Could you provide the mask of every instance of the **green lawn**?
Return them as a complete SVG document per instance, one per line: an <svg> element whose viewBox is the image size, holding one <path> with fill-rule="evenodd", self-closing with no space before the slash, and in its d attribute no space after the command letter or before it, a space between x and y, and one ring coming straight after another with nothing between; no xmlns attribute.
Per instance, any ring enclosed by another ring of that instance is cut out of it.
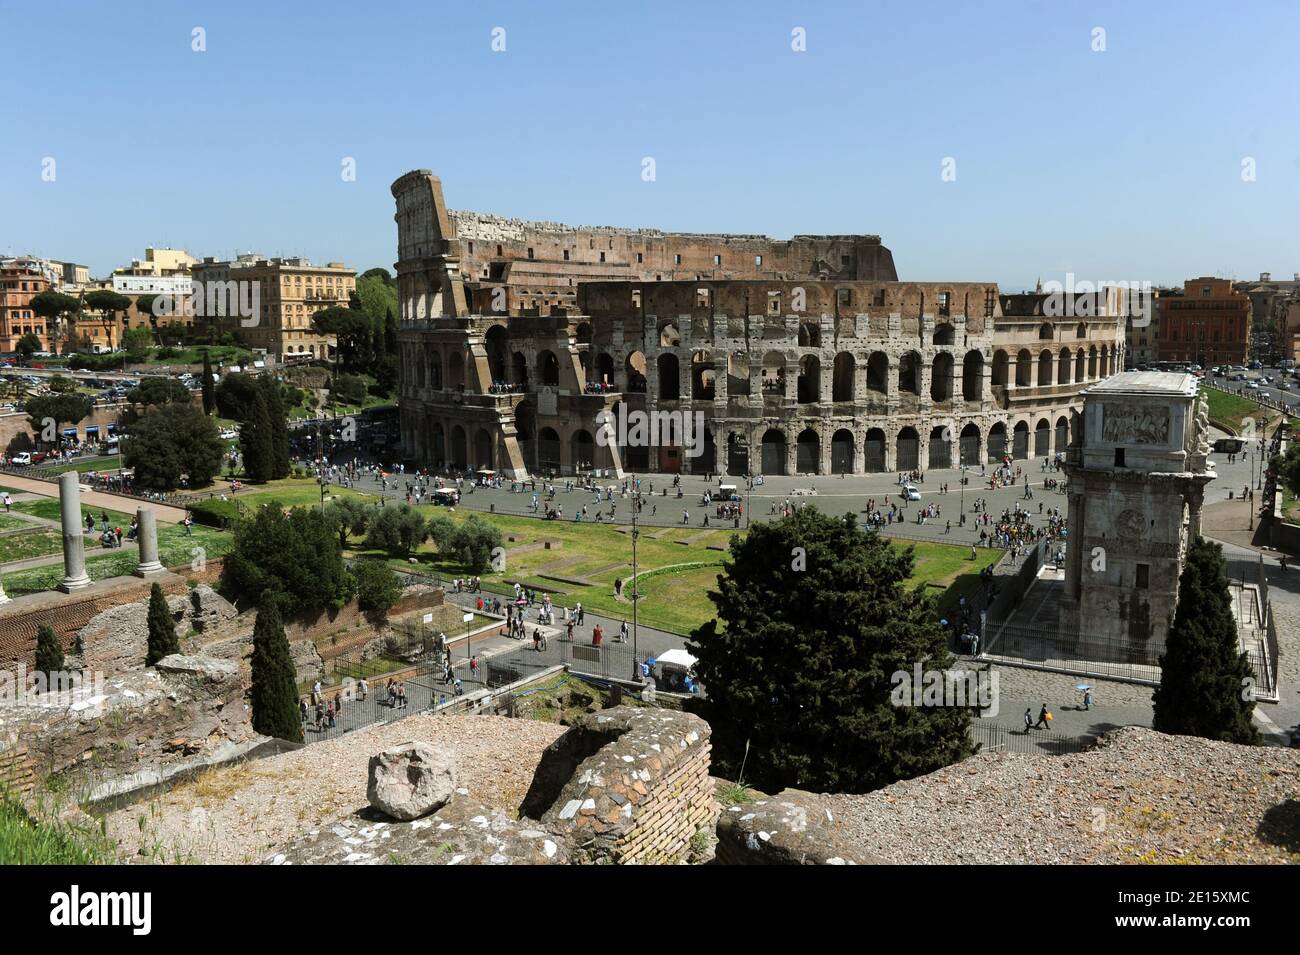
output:
<svg viewBox="0 0 1300 955"><path fill-rule="evenodd" d="M1213 421L1230 428L1235 432L1240 432L1246 419L1257 419L1262 416L1268 419L1279 417L1277 413L1241 396L1230 394L1211 388L1201 388L1208 397L1209 418Z"/></svg>
<svg viewBox="0 0 1300 955"><path fill-rule="evenodd" d="M631 574L631 538L612 525L550 521L473 512L497 525L507 539L506 571L482 575L496 589L506 589L513 581L563 595L563 602L581 601L586 608L615 618L630 617L631 603L614 597L614 579L628 580ZM709 549L710 545L726 547L734 529L643 528L637 547L642 596L637 618L650 627L684 633L712 618L714 609L706 593L714 588L727 552ZM977 548L977 560L969 560L970 547L898 541L896 547L914 546L916 562L910 584L936 584L941 609L956 602L960 594L978 586L978 571L1002 557L1002 550ZM427 543L416 553L419 568L446 576L459 576L467 571L453 560L440 559L432 543ZM423 507L424 513L448 513L461 521L469 512ZM518 553L509 550L550 540L552 548L537 547ZM394 569L413 569L408 560L392 559ZM357 550L365 556L383 556L374 552ZM690 544L676 543L690 538Z"/></svg>
<svg viewBox="0 0 1300 955"><path fill-rule="evenodd" d="M27 525L33 529L16 534L0 536L0 564L60 553L62 548L62 537L59 529Z"/></svg>
<svg viewBox="0 0 1300 955"><path fill-rule="evenodd" d="M83 865L114 862L112 848L102 834L77 829L55 819L42 820L34 819L18 801L5 796L0 798L0 865Z"/></svg>
<svg viewBox="0 0 1300 955"><path fill-rule="evenodd" d="M269 482L263 485L246 485L234 495L230 494L228 481L222 477L210 491L189 496L193 500L219 499L224 493L228 499L241 503L246 511L273 500L285 507L302 506L319 506L321 502L320 487L313 478L290 478ZM327 490L326 503L330 498L343 496L377 500L376 496L363 494L352 489L331 485Z"/></svg>
<svg viewBox="0 0 1300 955"><path fill-rule="evenodd" d="M12 506L14 510L34 516L56 521L61 520L60 509L60 501L56 498L44 498L39 500L31 501L15 502ZM124 528L129 526L132 516L122 512L111 510L107 512L110 521L114 526L121 524ZM98 527L103 509L82 506L81 510L83 527L87 513L93 514Z"/></svg>
<svg viewBox="0 0 1300 955"><path fill-rule="evenodd" d="M90 471L105 471L109 470L116 471L118 468L119 458L116 454L80 460L74 462L41 469L46 474L60 474L67 471L75 471L79 473L84 473Z"/></svg>

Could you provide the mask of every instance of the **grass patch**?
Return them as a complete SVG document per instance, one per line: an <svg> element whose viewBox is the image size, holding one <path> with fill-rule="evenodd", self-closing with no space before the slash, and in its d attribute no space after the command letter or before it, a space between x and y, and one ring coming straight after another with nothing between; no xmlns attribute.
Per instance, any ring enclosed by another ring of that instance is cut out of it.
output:
<svg viewBox="0 0 1300 955"><path fill-rule="evenodd" d="M717 785L715 791L716 799L725 806L750 804L756 801L758 794L741 784L732 782L724 782Z"/></svg>
<svg viewBox="0 0 1300 955"><path fill-rule="evenodd" d="M53 528L43 527L34 527L30 530L16 534L0 536L0 563L23 560L60 553L62 549L62 533Z"/></svg>
<svg viewBox="0 0 1300 955"><path fill-rule="evenodd" d="M114 862L112 850L102 833L81 829L56 820L34 818L22 805L8 797L0 797L0 865L73 865L104 864Z"/></svg>
<svg viewBox="0 0 1300 955"><path fill-rule="evenodd" d="M1278 413L1265 408L1254 401L1240 396L1223 392L1213 388L1202 387L1202 391L1207 397L1209 418L1213 421L1230 428L1235 432L1240 432L1244 426L1246 419L1257 419L1262 416L1268 419L1279 417Z"/></svg>

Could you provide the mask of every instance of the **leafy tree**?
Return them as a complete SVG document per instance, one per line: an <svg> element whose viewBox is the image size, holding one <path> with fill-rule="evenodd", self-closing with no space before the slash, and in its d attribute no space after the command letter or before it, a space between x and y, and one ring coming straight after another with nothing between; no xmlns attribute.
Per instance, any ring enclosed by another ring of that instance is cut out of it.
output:
<svg viewBox="0 0 1300 955"><path fill-rule="evenodd" d="M203 353L202 378L202 396L203 410L206 415L211 415L216 407L216 403L210 357L208 350L204 348Z"/></svg>
<svg viewBox="0 0 1300 955"><path fill-rule="evenodd" d="M38 396L30 399L26 404L26 409L31 425L38 435L46 434L52 424L56 447L61 447L62 437L61 424L75 425L91 414L93 410L93 402L86 396L78 394Z"/></svg>
<svg viewBox="0 0 1300 955"><path fill-rule="evenodd" d="M493 550L502 546L503 540L501 532L496 526L476 515L471 514L459 524L451 541L451 547L458 560L473 573L479 574L490 568Z"/></svg>
<svg viewBox="0 0 1300 955"><path fill-rule="evenodd" d="M330 502L326 507L324 512L327 520L335 527L341 549L346 547L349 535L365 535L373 509L360 499L352 497L340 497Z"/></svg>
<svg viewBox="0 0 1300 955"><path fill-rule="evenodd" d="M351 371L363 371L369 362L371 345L370 322L365 312L357 308L335 306L317 311L312 317L313 328L318 334L335 336L342 367Z"/></svg>
<svg viewBox="0 0 1300 955"><path fill-rule="evenodd" d="M339 403L351 405L360 405L364 403L367 392L365 380L358 376L345 374L341 374L335 377L331 390L331 397Z"/></svg>
<svg viewBox="0 0 1300 955"><path fill-rule="evenodd" d="M427 535L423 516L407 505L403 504L397 507L386 507L378 511L370 520L363 545L368 548L381 549L390 554L406 556L416 549Z"/></svg>
<svg viewBox="0 0 1300 955"><path fill-rule="evenodd" d="M255 731L265 735L294 742L303 742L303 729L299 712L295 672L288 640L283 627L276 595L268 593L261 601L254 626L250 698L252 713L251 722Z"/></svg>
<svg viewBox="0 0 1300 955"><path fill-rule="evenodd" d="M85 293L84 302L85 307L101 312L111 321L116 314L128 311L132 304L132 298L109 289L96 289Z"/></svg>
<svg viewBox="0 0 1300 955"><path fill-rule="evenodd" d="M35 657L35 667L36 671L50 675L57 673L65 668L65 660L61 642L51 627L43 624L38 627Z"/></svg>
<svg viewBox="0 0 1300 955"><path fill-rule="evenodd" d="M401 596L401 588L400 581L396 573L382 561L374 560L359 560L353 565L352 570L357 582L358 605L362 611L385 611L397 603Z"/></svg>
<svg viewBox="0 0 1300 955"><path fill-rule="evenodd" d="M66 376L59 374L54 374L47 381L47 385L50 391L56 394L65 394L77 391L77 384L75 380Z"/></svg>
<svg viewBox="0 0 1300 955"><path fill-rule="evenodd" d="M122 342L128 358L132 361L142 361L148 357L149 353L155 342L155 335L150 329L143 327L130 329L124 334Z"/></svg>
<svg viewBox="0 0 1300 955"><path fill-rule="evenodd" d="M273 502L260 507L254 516L239 522L235 527L233 548L224 561L222 581L227 594L237 600L256 600L267 590L273 591L281 602L281 612L300 611L309 613L343 606L354 594L354 583L343 562L335 527L317 509L297 507L286 513L278 503Z"/></svg>
<svg viewBox="0 0 1300 955"><path fill-rule="evenodd" d="M39 336L29 331L23 335L16 344L15 349L24 359L29 359L34 353L43 349L43 344Z"/></svg>
<svg viewBox="0 0 1300 955"><path fill-rule="evenodd" d="M54 320L75 315L80 309L80 301L73 296L51 290L47 290L37 294L30 301L29 307L37 315L47 320Z"/></svg>
<svg viewBox="0 0 1300 955"><path fill-rule="evenodd" d="M152 666L168 655L180 652L180 643L175 631L175 622L162 589L158 583L154 583L151 587L147 618L148 644L146 666Z"/></svg>
<svg viewBox="0 0 1300 955"><path fill-rule="evenodd" d="M142 379L138 386L128 391L127 398L131 403L146 406L159 406L170 403L188 403L192 400L189 390L177 379L166 377L149 377Z"/></svg>
<svg viewBox="0 0 1300 955"><path fill-rule="evenodd" d="M134 482L141 487L157 490L171 490L179 487L185 475L191 488L208 485L220 471L224 448L214 421L189 403L168 403L149 411L141 418L131 424L122 444L124 466L134 469Z"/></svg>
<svg viewBox="0 0 1300 955"><path fill-rule="evenodd" d="M1237 743L1257 743L1259 734L1253 723L1253 671L1247 655L1241 651L1220 544L1197 538L1188 549L1186 562L1179 581L1178 603L1161 662L1161 682L1153 694L1153 727L1163 732Z"/></svg>
<svg viewBox="0 0 1300 955"><path fill-rule="evenodd" d="M459 525L455 521L443 514L439 514L429 518L426 523L426 531L428 538L432 540L440 553L449 555L454 554L454 541Z"/></svg>
<svg viewBox="0 0 1300 955"><path fill-rule="evenodd" d="M952 659L931 598L907 584L915 564L912 550L895 550L884 537L859 529L852 514L838 520L807 506L786 519L755 526L745 538L733 537L717 591L709 593L719 618L695 630L687 647L698 657L697 674L708 689L710 718L720 763L735 773L748 746L745 776L770 792L793 786L814 791L863 792L935 770L972 754L969 709L956 706L895 705L894 696L902 673L910 690L914 667L940 673L951 668Z"/></svg>
<svg viewBox="0 0 1300 955"><path fill-rule="evenodd" d="M242 422L246 420L252 412L252 407L260 393L255 377L244 373L227 374L215 388L214 396L217 410L221 416Z"/></svg>

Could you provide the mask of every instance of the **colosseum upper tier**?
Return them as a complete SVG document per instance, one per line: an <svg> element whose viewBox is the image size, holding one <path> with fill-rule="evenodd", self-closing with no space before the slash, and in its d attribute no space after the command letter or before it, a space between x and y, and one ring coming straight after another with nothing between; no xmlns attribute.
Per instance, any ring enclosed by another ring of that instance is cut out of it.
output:
<svg viewBox="0 0 1300 955"><path fill-rule="evenodd" d="M401 305L400 415L404 453L421 466L495 470L513 478L586 470L731 474L863 473L979 465L1007 454L1024 460L1065 450L1083 387L1123 369L1124 321L1111 307L1093 312L1081 298L1063 317L1049 317L1044 295L1002 295L994 283L917 283L896 281L892 256L876 236L800 236L786 242L753 236L711 236L580 228L507 220L498 238L474 215L474 240L459 236L455 225L473 214L447 212L438 179L421 170L394 182L399 239L398 288ZM461 261L472 263L473 277L461 276Z"/></svg>

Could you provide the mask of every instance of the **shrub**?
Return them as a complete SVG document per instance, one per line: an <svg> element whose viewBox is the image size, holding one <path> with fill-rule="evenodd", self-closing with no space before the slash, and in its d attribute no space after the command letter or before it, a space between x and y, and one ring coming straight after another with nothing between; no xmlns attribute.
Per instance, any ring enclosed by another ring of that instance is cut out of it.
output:
<svg viewBox="0 0 1300 955"><path fill-rule="evenodd" d="M385 611L397 603L401 595L401 586L397 574L382 561L372 560L360 560L353 565L352 570L357 582L358 605L362 611Z"/></svg>

